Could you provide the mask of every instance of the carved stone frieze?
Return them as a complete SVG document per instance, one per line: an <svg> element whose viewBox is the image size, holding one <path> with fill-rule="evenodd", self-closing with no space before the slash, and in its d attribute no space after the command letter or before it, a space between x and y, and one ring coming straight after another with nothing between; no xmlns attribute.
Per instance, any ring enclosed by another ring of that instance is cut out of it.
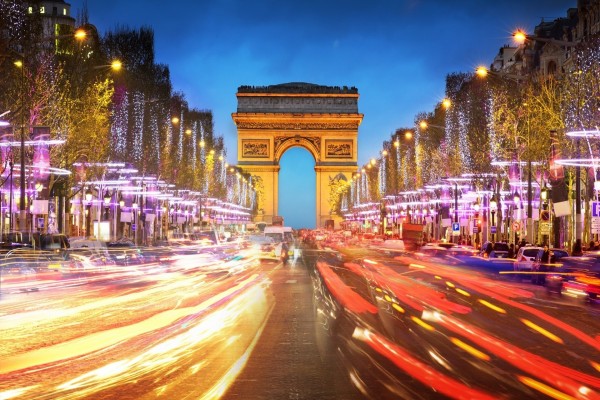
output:
<svg viewBox="0 0 600 400"><path fill-rule="evenodd" d="M358 97L337 97L333 95L330 97L284 97L262 96L242 97L238 96L238 112L273 112L277 113L294 112L317 113L329 112L330 113L358 113Z"/></svg>
<svg viewBox="0 0 600 400"><path fill-rule="evenodd" d="M308 137L300 135L294 136L276 136L274 139L274 153L277 155L282 146L288 145L288 142L298 143L302 141L308 141L313 147L315 153L314 155L317 159L320 158L320 147L321 141L319 137Z"/></svg>
<svg viewBox="0 0 600 400"><path fill-rule="evenodd" d="M325 147L325 154L327 158L352 158L353 150L353 144L352 140L326 140Z"/></svg>
<svg viewBox="0 0 600 400"><path fill-rule="evenodd" d="M261 139L262 140L242 140L242 156L248 158L269 158L269 141Z"/></svg>
<svg viewBox="0 0 600 400"><path fill-rule="evenodd" d="M331 122L279 122L257 121L242 121L238 120L236 124L238 129L281 129L290 130L294 129L317 130L340 129L358 129L360 122L358 121L344 122L329 123Z"/></svg>

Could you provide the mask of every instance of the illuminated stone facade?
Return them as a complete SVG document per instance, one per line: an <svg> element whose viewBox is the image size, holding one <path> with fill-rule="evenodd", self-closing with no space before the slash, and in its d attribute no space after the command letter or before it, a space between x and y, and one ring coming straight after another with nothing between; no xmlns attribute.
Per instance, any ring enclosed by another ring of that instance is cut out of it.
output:
<svg viewBox="0 0 600 400"><path fill-rule="evenodd" d="M358 112L358 92L356 88L322 86L305 83L290 83L263 87L241 86L236 94L238 101L237 112L231 115L238 129L238 166L247 172L262 179L264 186L264 197L259 207L263 212L259 215L260 219L271 222L273 216L278 214L278 186L279 162L284 153L292 147L303 147L311 153L315 161L316 183L316 227L323 227L328 219L342 220L333 215L329 202L331 179L344 177L349 181L352 175L357 169L357 146L358 128L364 116Z"/></svg>

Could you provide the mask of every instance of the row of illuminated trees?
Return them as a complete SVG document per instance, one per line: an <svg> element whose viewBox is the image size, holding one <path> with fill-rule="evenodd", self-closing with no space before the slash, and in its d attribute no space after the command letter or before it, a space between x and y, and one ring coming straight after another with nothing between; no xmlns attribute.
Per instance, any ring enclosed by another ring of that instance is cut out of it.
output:
<svg viewBox="0 0 600 400"><path fill-rule="evenodd" d="M74 163L96 164L113 161L132 163L142 176L156 176L177 186L221 199L234 198L249 207L255 197L250 184L248 194L228 193L228 169L223 139L214 133L212 111L190 108L184 94L173 91L168 66L154 62L154 34L150 28L135 29L119 28L101 37L85 15L78 21L79 31L61 25L60 32L45 32L43 16L37 13L28 13L23 2L11 0L0 3L0 90L0 112L9 111L4 117L14 128L14 138L27 138L34 126L49 126L52 138L64 140L63 144L52 146L50 152L50 165L72 171ZM31 160L32 150L28 148L21 152L12 147L3 159L3 169L8 169L8 163ZM77 174L72 174L58 182L51 176L46 184L49 191L54 193L53 186L77 187ZM105 171L91 168L86 179L100 179Z"/></svg>
<svg viewBox="0 0 600 400"><path fill-rule="evenodd" d="M418 189L445 180L443 178L492 173L507 181L509 165L529 162L534 166L533 177L541 187L544 180L550 179L551 148L568 158L582 157L593 158L598 156L598 142L587 141L578 149L566 133L570 131L598 129L600 122L600 39L596 37L572 46L569 60L558 74L548 75L532 73L515 75L481 69L473 73L457 73L448 75L446 81L446 99L438 104L433 111L416 115L414 126L399 129L384 143L380 154L362 167L344 187L334 189L339 198L336 204L338 212L371 202L378 202L387 196ZM565 182L571 190L574 186L574 171L567 170ZM583 191L589 199L593 193L584 174L582 180L584 187Z"/></svg>

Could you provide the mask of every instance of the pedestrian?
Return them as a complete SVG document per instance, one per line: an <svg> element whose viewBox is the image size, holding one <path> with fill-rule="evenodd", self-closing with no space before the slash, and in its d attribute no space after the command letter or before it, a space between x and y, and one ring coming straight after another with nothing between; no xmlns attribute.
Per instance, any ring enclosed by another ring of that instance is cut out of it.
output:
<svg viewBox="0 0 600 400"><path fill-rule="evenodd" d="M507 258L511 259L515 257L515 246L512 242L509 246L509 249L507 254Z"/></svg>
<svg viewBox="0 0 600 400"><path fill-rule="evenodd" d="M540 285L545 285L545 274L548 270L548 265L550 264L553 257L552 251L550 251L548 245L544 245L542 254L539 261L539 265L536 272L537 272L532 279L533 283Z"/></svg>
<svg viewBox="0 0 600 400"><path fill-rule="evenodd" d="M582 248L581 239L577 239L573 246L572 252L572 256L582 256L583 254Z"/></svg>
<svg viewBox="0 0 600 400"><path fill-rule="evenodd" d="M485 249L484 250L484 258L491 258L492 256L493 250L493 246L491 242L488 242Z"/></svg>

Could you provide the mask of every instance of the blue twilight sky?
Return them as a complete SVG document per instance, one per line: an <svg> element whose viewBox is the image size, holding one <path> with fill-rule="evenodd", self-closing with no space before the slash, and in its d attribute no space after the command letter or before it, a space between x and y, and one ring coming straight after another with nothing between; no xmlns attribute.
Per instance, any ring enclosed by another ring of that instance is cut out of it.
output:
<svg viewBox="0 0 600 400"><path fill-rule="evenodd" d="M359 130L359 166L378 155L384 140L388 140L395 129L412 126L415 115L421 111L430 112L444 96L446 74L473 71L478 64L489 65L502 45L511 43L510 34L516 28L523 28L530 32L542 21L566 16L567 8L576 7L576 0L297 0L182 0L168 1L146 0L87 0L90 22L97 26L101 34L120 26L135 28L147 26L154 30L156 62L169 65L174 89L184 93L191 107L213 110L216 134L224 137L230 163L235 164L237 155L236 129L231 117L237 106L235 94L240 85L267 85L291 82L305 82L333 86L356 86L359 92L359 111L365 115ZM314 159L307 151L295 147L283 155L280 176L280 214L286 218L286 224L295 227L314 227L315 199ZM76 17L86 0L66 0L72 7L72 15Z"/></svg>

